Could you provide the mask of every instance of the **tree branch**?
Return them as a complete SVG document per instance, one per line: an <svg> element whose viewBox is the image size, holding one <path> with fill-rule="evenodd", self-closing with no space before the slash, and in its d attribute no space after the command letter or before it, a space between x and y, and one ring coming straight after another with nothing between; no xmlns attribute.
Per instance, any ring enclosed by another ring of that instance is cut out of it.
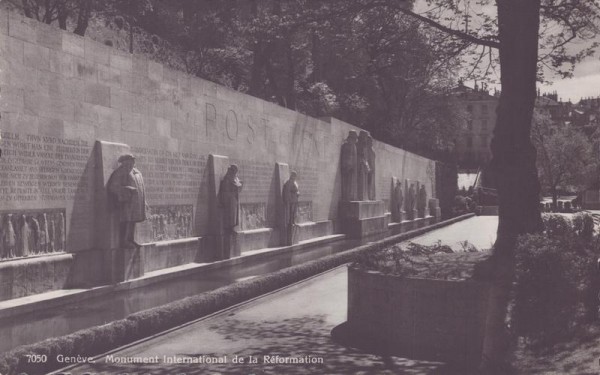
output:
<svg viewBox="0 0 600 375"><path fill-rule="evenodd" d="M475 36L443 25L429 18L416 13L409 9L393 3L386 2L384 3L379 3L379 5L391 7L402 13L420 21L441 31L472 43L498 49L500 47L500 43L493 40L491 38L497 39L497 37L493 36L488 39Z"/></svg>

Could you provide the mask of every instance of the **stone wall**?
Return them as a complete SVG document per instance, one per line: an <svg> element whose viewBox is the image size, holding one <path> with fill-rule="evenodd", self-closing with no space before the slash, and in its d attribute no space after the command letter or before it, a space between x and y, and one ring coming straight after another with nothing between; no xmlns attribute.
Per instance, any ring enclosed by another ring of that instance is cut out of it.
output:
<svg viewBox="0 0 600 375"><path fill-rule="evenodd" d="M94 171L96 164L93 148L96 141L126 143L137 157L136 166L144 174L149 205L158 209L153 235L157 238L179 238L183 235L202 236L210 232L208 154L225 155L240 166L240 178L245 182L240 201L246 214L245 227L275 226L277 221L275 162L285 163L298 172L303 214L314 221L337 220L340 189L339 153L341 145L349 130L357 128L336 119L316 119L169 68L143 57L124 52L12 13L0 10L0 123L2 156L0 160L0 211L16 213L20 210L64 210L66 218L66 251L71 252L94 249L94 230L100 223L95 222ZM424 182L430 197L435 185L434 162L377 141L373 145L377 155L377 199L389 201L391 176ZM185 214L171 216L184 206Z"/></svg>

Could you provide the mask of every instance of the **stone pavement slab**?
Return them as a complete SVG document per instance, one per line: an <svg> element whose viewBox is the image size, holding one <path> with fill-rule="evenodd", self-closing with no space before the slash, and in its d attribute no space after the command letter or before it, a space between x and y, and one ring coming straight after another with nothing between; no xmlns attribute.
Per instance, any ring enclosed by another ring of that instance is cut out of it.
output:
<svg viewBox="0 0 600 375"><path fill-rule="evenodd" d="M460 251L462 248L461 242L466 240L473 245L479 250L486 250L491 249L496 239L496 232L498 224L498 216L476 216L436 230L415 238L410 241L422 245L432 245L441 240L443 244L450 246L455 251Z"/></svg>

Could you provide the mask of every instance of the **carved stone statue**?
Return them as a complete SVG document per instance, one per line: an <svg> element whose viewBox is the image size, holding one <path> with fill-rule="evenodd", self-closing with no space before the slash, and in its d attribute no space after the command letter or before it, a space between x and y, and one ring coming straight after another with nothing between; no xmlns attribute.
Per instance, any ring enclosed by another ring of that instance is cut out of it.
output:
<svg viewBox="0 0 600 375"><path fill-rule="evenodd" d="M357 199L363 201L369 199L368 192L368 175L370 171L370 167L368 161L368 146L367 142L368 133L365 131L360 131L357 147Z"/></svg>
<svg viewBox="0 0 600 375"><path fill-rule="evenodd" d="M402 211L404 200L401 181L397 181L394 187L392 195L392 218L394 222L402 222Z"/></svg>
<svg viewBox="0 0 600 375"><path fill-rule="evenodd" d="M289 179L285 183L282 190L284 221L283 225L285 229L285 245L293 245L293 235L294 227L296 224L296 218L298 206L299 189L297 181L297 172L291 171Z"/></svg>
<svg viewBox="0 0 600 375"><path fill-rule="evenodd" d="M219 205L221 209L223 226L226 229L233 230L233 228L239 224L239 194L242 189L243 184L237 175L238 171L237 165L233 164L228 169L225 176L220 183L218 195Z"/></svg>
<svg viewBox="0 0 600 375"><path fill-rule="evenodd" d="M48 222L47 213L42 213L44 214L39 215L40 221L39 219L40 225L40 237L39 235L40 241L39 243L40 247L40 252L42 252L46 253L50 251L49 248L49 243Z"/></svg>
<svg viewBox="0 0 600 375"><path fill-rule="evenodd" d="M26 219L31 230L29 241L30 242L29 246L31 253L36 254L40 253L41 234L39 221L34 216L30 216Z"/></svg>
<svg viewBox="0 0 600 375"><path fill-rule="evenodd" d="M142 175L135 167L135 157L130 154L126 154L119 157L118 161L120 165L111 175L107 184L110 200L118 210L119 214L120 224L119 243L122 248L132 248L141 246L134 241L135 223L146 221L146 209L145 190Z"/></svg>
<svg viewBox="0 0 600 375"><path fill-rule="evenodd" d="M414 183L411 183L407 194L405 210L409 220L414 220L415 218L415 212L414 214L415 209L416 193Z"/></svg>
<svg viewBox="0 0 600 375"><path fill-rule="evenodd" d="M427 201L427 193L424 185L421 185L417 201L417 205L418 217L425 217Z"/></svg>
<svg viewBox="0 0 600 375"><path fill-rule="evenodd" d="M375 171L376 171L375 161L376 157L375 153L373 149L373 139L369 134L367 137L367 159L369 167L367 183L368 185L368 199L374 201L376 198L376 175Z"/></svg>
<svg viewBox="0 0 600 375"><path fill-rule="evenodd" d="M55 241L55 251L66 251L66 231L64 215L61 211L57 216L57 220L55 226L55 234L56 232Z"/></svg>
<svg viewBox="0 0 600 375"><path fill-rule="evenodd" d="M357 199L357 143L358 137L355 131L350 130L348 136L341 149L342 187L341 185L342 193L342 201L353 201Z"/></svg>
<svg viewBox="0 0 600 375"><path fill-rule="evenodd" d="M30 253L31 234L31 230L27 222L27 219L25 215L21 215L20 220L19 218L20 238L19 248L16 257L24 256L28 256Z"/></svg>
<svg viewBox="0 0 600 375"><path fill-rule="evenodd" d="M16 256L17 241L16 232L15 232L12 218L12 214L7 214L4 219L3 228L5 251L7 258L11 258Z"/></svg>
<svg viewBox="0 0 600 375"><path fill-rule="evenodd" d="M218 199L218 204L221 212L221 216L223 232L223 247L225 258L229 258L232 250L232 241L234 233L234 229L239 223L239 214L240 210L239 203L239 194L244 186L238 175L238 166L232 163L229 167L219 186Z"/></svg>

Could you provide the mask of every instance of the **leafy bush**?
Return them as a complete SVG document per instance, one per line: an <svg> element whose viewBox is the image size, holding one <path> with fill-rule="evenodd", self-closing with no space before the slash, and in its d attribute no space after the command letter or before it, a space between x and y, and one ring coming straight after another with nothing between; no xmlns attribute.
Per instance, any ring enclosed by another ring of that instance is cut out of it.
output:
<svg viewBox="0 0 600 375"><path fill-rule="evenodd" d="M514 324L517 334L546 342L554 342L570 332L572 319L576 311L576 302L577 282L574 274L575 268L573 254L563 249L560 241L543 235L526 235L519 239L517 247L517 285L515 297ZM559 221L552 221L560 229L564 228Z"/></svg>
<svg viewBox="0 0 600 375"><path fill-rule="evenodd" d="M551 238L568 237L574 234L574 229L572 224L566 216L558 214L543 214L542 217L547 236Z"/></svg>
<svg viewBox="0 0 600 375"><path fill-rule="evenodd" d="M589 320L597 319L598 312L598 302L597 295L600 288L600 276L596 267L596 260L600 254L598 250L598 239L594 235L594 225L591 215L583 213L570 217L558 214L543 214L545 234L527 235L519 237L516 252L516 286L513 322L517 334L532 339L539 344L551 344L575 332L585 317Z"/></svg>
<svg viewBox="0 0 600 375"><path fill-rule="evenodd" d="M473 257L468 254L477 253L481 254L475 246L465 241L461 244L464 251L454 252L450 246L444 245L439 241L432 245L427 246L410 242L403 247L399 245L390 246L374 252L361 254L352 267L370 271L375 271L390 275L408 277L422 277L436 279L463 279L480 276L475 276L474 264L480 260L478 256Z"/></svg>

